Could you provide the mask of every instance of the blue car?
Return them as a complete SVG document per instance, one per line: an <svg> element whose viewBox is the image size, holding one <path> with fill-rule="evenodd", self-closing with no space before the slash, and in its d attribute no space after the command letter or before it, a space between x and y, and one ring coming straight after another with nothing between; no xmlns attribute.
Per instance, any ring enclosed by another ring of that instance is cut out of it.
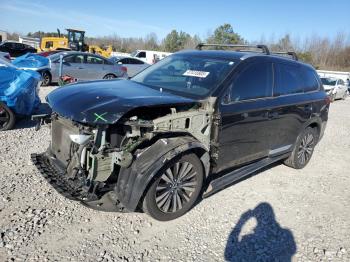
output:
<svg viewBox="0 0 350 262"><path fill-rule="evenodd" d="M41 82L41 76L38 72L30 70L22 70L17 68L10 63L0 59L0 131L8 130L12 128L16 121L16 116L27 116L31 115L35 108L40 104L40 100L38 96L38 88Z"/></svg>

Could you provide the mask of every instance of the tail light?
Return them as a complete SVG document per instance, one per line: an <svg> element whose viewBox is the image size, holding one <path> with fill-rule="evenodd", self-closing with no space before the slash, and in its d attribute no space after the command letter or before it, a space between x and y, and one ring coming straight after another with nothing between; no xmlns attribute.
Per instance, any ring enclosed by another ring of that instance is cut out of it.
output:
<svg viewBox="0 0 350 262"><path fill-rule="evenodd" d="M123 66L121 66L121 71L127 73L127 67Z"/></svg>

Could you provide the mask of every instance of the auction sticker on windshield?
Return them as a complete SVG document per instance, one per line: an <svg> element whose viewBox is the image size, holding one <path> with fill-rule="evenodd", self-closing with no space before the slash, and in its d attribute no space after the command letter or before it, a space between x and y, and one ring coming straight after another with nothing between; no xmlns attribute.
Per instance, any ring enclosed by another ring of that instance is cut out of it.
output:
<svg viewBox="0 0 350 262"><path fill-rule="evenodd" d="M201 78L206 78L209 74L211 72L199 71L192 70L188 70L182 75L187 76L189 76Z"/></svg>

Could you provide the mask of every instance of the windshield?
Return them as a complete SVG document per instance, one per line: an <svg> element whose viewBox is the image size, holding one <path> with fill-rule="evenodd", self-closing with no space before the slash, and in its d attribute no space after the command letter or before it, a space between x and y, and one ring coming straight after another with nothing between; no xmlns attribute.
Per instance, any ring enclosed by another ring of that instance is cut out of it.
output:
<svg viewBox="0 0 350 262"><path fill-rule="evenodd" d="M321 78L322 84L325 85L335 86L336 84L336 79L326 78Z"/></svg>
<svg viewBox="0 0 350 262"><path fill-rule="evenodd" d="M153 88L162 89L184 95L189 95L193 97L206 97L222 82L234 66L235 61L227 60L222 60L197 56L182 55L172 55L165 58L159 62L141 72L131 79L133 81L144 84Z"/></svg>

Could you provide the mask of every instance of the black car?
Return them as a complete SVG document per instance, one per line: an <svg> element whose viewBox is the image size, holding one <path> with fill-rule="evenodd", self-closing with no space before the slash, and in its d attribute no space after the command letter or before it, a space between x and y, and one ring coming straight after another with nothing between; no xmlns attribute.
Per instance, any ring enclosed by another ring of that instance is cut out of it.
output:
<svg viewBox="0 0 350 262"><path fill-rule="evenodd" d="M252 52L252 46L237 46L247 51L201 50L206 44L200 44L197 50L179 52L167 57L128 80L96 81L76 84L57 89L48 95L47 100L53 111L52 115L42 116L41 121L51 121L52 142L46 153L32 155L32 159L42 173L59 192L92 208L110 211L144 211L157 220L171 220L184 214L193 207L199 196L206 197L226 187L235 181L275 162L280 161L293 168L300 169L306 166L323 134L326 126L330 101L323 89L322 84L313 67L298 61L295 55L290 58L270 53L266 46L254 46L263 52Z"/></svg>
<svg viewBox="0 0 350 262"><path fill-rule="evenodd" d="M0 43L0 51L9 53L11 57L17 57L23 55L27 53L36 53L37 51L36 49L29 45L16 42L6 41L7 42Z"/></svg>

